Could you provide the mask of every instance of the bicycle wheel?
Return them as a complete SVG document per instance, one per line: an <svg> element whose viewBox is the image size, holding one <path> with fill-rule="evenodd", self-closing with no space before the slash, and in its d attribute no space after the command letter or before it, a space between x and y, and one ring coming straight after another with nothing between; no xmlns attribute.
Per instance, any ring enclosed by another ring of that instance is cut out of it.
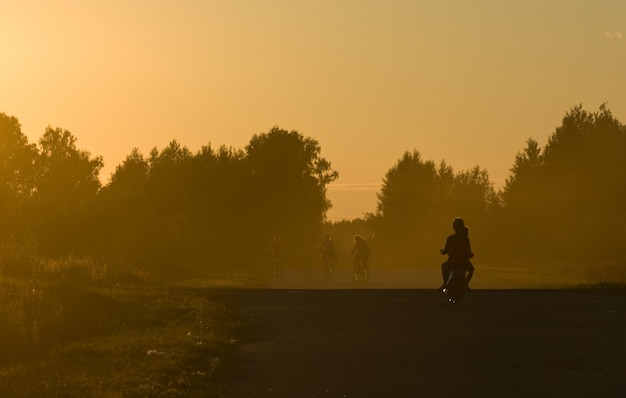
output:
<svg viewBox="0 0 626 398"><path fill-rule="evenodd" d="M359 282L359 281L361 278L361 267L357 264L355 264L353 270L353 278L355 282Z"/></svg>

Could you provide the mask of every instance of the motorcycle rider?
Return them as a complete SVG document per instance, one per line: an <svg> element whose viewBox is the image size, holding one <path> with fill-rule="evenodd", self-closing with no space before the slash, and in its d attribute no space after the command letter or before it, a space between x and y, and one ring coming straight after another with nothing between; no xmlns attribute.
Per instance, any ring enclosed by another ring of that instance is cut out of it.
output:
<svg viewBox="0 0 626 398"><path fill-rule="evenodd" d="M467 272L466 283L469 291L469 284L474 272L474 267L470 261L473 255L469 238L469 231L462 218L457 217L453 221L452 226L455 233L447 238L445 244L444 249L440 250L441 254L448 255L448 259L441 265L443 283L439 290L443 291L447 287L447 283L450 271L454 268L462 268Z"/></svg>

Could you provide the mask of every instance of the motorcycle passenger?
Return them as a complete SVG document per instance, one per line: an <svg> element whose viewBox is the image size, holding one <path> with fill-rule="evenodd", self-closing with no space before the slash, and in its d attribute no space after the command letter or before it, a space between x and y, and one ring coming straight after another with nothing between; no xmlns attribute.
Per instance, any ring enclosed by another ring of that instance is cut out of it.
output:
<svg viewBox="0 0 626 398"><path fill-rule="evenodd" d="M462 218L454 218L452 225L455 233L447 237L444 248L439 252L444 255L448 254L448 258L441 266L443 283L439 290L443 291L447 287L447 283L450 271L455 268L459 268L463 269L467 272L466 283L469 291L469 284L474 272L474 267L470 261L474 255L472 252L469 237L469 230L466 226Z"/></svg>
<svg viewBox="0 0 626 398"><path fill-rule="evenodd" d="M357 266L361 265L362 269L369 270L369 259L370 253L368 243L358 234L354 236L354 244L353 248L349 254L355 254L354 261L354 265Z"/></svg>

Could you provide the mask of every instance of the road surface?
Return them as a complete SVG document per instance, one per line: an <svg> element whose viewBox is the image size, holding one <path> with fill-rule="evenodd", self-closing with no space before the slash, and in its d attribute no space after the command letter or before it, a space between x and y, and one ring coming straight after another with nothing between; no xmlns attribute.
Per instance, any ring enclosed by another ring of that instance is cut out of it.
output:
<svg viewBox="0 0 626 398"><path fill-rule="evenodd" d="M224 297L250 325L237 357L224 397L433 397L438 396L497 397L626 397L626 296L623 291L591 290L473 290L458 305L448 303L440 292L430 289L235 289L223 291Z"/></svg>

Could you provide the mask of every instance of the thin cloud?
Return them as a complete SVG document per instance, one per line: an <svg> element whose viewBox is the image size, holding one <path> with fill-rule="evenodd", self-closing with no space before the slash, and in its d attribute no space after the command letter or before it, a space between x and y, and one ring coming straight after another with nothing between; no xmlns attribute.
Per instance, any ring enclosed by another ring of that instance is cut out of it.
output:
<svg viewBox="0 0 626 398"><path fill-rule="evenodd" d="M328 190L339 191L378 191L382 185L379 183L344 183L346 184L338 183L334 183L327 186Z"/></svg>
<svg viewBox="0 0 626 398"><path fill-rule="evenodd" d="M623 40L623 36L622 32L605 32L604 35L605 38L610 40L611 39Z"/></svg>

